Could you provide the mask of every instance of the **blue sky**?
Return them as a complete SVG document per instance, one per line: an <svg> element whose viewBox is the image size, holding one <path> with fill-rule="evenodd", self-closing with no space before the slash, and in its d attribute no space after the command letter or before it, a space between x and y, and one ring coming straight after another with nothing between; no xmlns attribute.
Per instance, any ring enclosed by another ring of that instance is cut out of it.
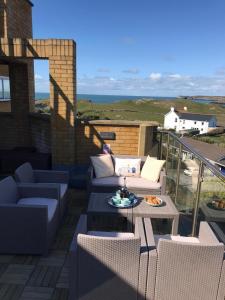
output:
<svg viewBox="0 0 225 300"><path fill-rule="evenodd" d="M33 16L34 38L73 38L77 44L77 78L78 93L97 94L170 96L203 94L211 95L225 95L225 0L219 0L135 0L78 0L52 1L34 0ZM48 66L46 62L38 62L35 66L37 91L48 91Z"/></svg>

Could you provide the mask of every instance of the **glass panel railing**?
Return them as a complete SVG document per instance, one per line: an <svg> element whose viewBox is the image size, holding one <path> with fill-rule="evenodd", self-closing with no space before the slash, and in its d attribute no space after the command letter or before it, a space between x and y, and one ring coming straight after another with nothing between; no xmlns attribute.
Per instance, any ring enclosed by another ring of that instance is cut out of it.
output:
<svg viewBox="0 0 225 300"><path fill-rule="evenodd" d="M211 222L215 222L215 226L219 225L220 235L223 229L225 232L225 178L218 168L214 166L210 163L193 149L187 145L178 137L175 134L164 132L161 139L162 143L161 153L162 153L161 157L167 160L166 166L167 176L167 180L166 193L171 197L180 213L180 233L186 235L195 235L198 231L199 221L204 220ZM212 203L216 205L221 207L212 207Z"/></svg>
<svg viewBox="0 0 225 300"><path fill-rule="evenodd" d="M214 175L214 173L206 166L204 166L203 179L201 186L200 198L199 209L199 218L206 221L211 222L220 222L225 223L225 182L220 178Z"/></svg>

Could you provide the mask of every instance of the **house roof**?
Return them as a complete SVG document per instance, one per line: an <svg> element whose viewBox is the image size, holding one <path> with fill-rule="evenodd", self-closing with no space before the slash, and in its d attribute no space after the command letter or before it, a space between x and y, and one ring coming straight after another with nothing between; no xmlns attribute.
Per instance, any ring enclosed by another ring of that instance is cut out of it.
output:
<svg viewBox="0 0 225 300"><path fill-rule="evenodd" d="M198 114L192 113L180 112L176 113L179 115L180 119L190 120L197 121L209 121L215 116L211 115Z"/></svg>
<svg viewBox="0 0 225 300"><path fill-rule="evenodd" d="M209 160L220 163L220 164L225 165L222 160L225 158L225 148L220 147L214 144L210 144L194 139L187 137L183 137L182 140L183 141L188 145L195 149L201 155Z"/></svg>

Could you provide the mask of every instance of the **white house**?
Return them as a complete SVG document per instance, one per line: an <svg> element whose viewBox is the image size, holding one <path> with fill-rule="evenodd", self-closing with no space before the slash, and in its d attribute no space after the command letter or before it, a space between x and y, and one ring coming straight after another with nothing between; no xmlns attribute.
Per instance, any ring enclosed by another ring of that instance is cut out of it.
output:
<svg viewBox="0 0 225 300"><path fill-rule="evenodd" d="M175 132L180 132L193 129L194 130L199 130L200 134L202 134L206 133L211 129L216 127L217 125L217 121L215 117L216 116L210 115L198 114L186 112L179 112L174 109L174 107L171 107L171 109L164 117L164 128L167 129L174 129L177 131ZM187 107L183 109L187 110Z"/></svg>

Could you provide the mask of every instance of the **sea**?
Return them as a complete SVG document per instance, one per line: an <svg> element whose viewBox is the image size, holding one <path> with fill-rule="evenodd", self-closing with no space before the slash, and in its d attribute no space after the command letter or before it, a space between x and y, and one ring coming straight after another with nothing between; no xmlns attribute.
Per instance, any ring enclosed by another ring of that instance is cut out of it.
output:
<svg viewBox="0 0 225 300"><path fill-rule="evenodd" d="M154 101L156 100L160 101L169 101L178 100L181 98L177 97L167 97L147 96L134 96L114 95L105 95L85 94L77 94L77 100L86 100L90 101L94 103L113 103L121 101L131 100L137 100L139 99L144 100L146 99ZM49 93L43 93L37 92L35 96L35 100L40 100L49 99ZM213 103L213 100L209 99L193 99L194 102L202 103L204 104L208 104Z"/></svg>
<svg viewBox="0 0 225 300"><path fill-rule="evenodd" d="M178 98L174 97L163 97L143 96L134 96L114 95L103 95L85 94L77 94L77 100L86 100L91 101L95 103L113 103L121 101L132 100L142 99L142 100L146 99L157 100L174 100ZM40 100L49 99L49 93L38 93L40 92L36 93L35 98L36 100Z"/></svg>

